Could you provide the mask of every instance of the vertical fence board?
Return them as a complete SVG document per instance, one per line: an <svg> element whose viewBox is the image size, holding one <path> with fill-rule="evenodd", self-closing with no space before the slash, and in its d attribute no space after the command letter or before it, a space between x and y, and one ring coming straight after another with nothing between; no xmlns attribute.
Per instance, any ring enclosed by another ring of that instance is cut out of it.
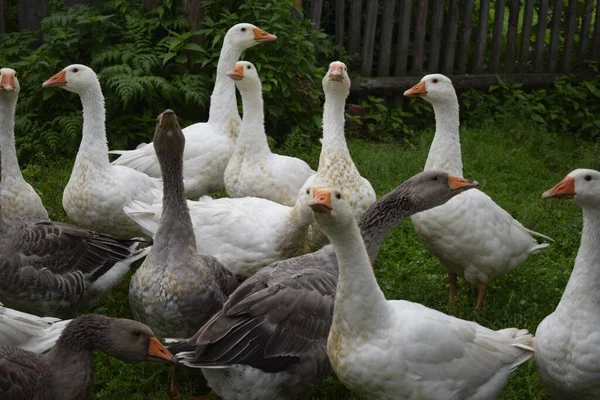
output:
<svg viewBox="0 0 600 400"><path fill-rule="evenodd" d="M573 54L574 42L575 26L577 14L577 0L569 0L568 4L567 23L567 29L565 33L563 52L562 72L570 72L571 68L571 62Z"/></svg>
<svg viewBox="0 0 600 400"><path fill-rule="evenodd" d="M519 14L520 2L519 0L510 0L509 7L509 11L508 28L506 46L505 73L511 73L514 71L516 50L517 44L517 34Z"/></svg>
<svg viewBox="0 0 600 400"><path fill-rule="evenodd" d="M42 19L47 15L47 7L46 0L19 0L18 3L19 30L35 30L40 28Z"/></svg>
<svg viewBox="0 0 600 400"><path fill-rule="evenodd" d="M445 0L434 0L433 5L431 36L430 41L431 41L428 65L428 72L437 72L439 69L439 65L442 34L443 25L444 9Z"/></svg>
<svg viewBox="0 0 600 400"><path fill-rule="evenodd" d="M401 0L400 5L399 27L398 32L396 56L394 75L397 76L405 76L407 69L408 52L409 42L409 38L411 26L411 22L412 0Z"/></svg>
<svg viewBox="0 0 600 400"><path fill-rule="evenodd" d="M553 6L553 13L551 25L551 36L549 45L548 58L548 72L556 72L558 51L560 44L559 42L561 30L561 16L562 10L563 0L555 0Z"/></svg>
<svg viewBox="0 0 600 400"><path fill-rule="evenodd" d="M462 34L460 46L460 56L458 64L458 74L465 74L467 70L467 66L469 53L469 48L472 26L473 0L466 0L465 3Z"/></svg>
<svg viewBox="0 0 600 400"><path fill-rule="evenodd" d="M367 77L371 76L372 72L373 57L375 41L375 37L377 22L378 0L368 0L367 5L367 15L362 54L361 74L363 77Z"/></svg>
<svg viewBox="0 0 600 400"><path fill-rule="evenodd" d="M446 37L445 51L442 66L442 73L448 75L452 75L454 63L456 44L456 39L458 30L459 16L459 0L450 0L449 9Z"/></svg>
<svg viewBox="0 0 600 400"><path fill-rule="evenodd" d="M5 33L6 29L5 24L4 14L5 10L5 2L4 0L0 0L0 34L1 34Z"/></svg>
<svg viewBox="0 0 600 400"><path fill-rule="evenodd" d="M581 26L579 37L579 45L577 57L577 64L581 65L586 58L587 49L589 40L589 35L591 20L593 9L593 0L586 0L582 17L582 21Z"/></svg>
<svg viewBox="0 0 600 400"><path fill-rule="evenodd" d="M352 0L351 5L349 20L349 46L348 48L350 55L354 55L360 52L361 32L362 10L362 0Z"/></svg>
<svg viewBox="0 0 600 400"><path fill-rule="evenodd" d="M525 10L523 19L520 51L519 62L519 73L524 74L527 65L528 59L532 25L533 15L534 0L526 0L525 5Z"/></svg>
<svg viewBox="0 0 600 400"><path fill-rule="evenodd" d="M500 63L500 57L502 48L503 30L505 0L496 0L495 11L491 49L490 68L490 72L494 73L498 71Z"/></svg>
<svg viewBox="0 0 600 400"><path fill-rule="evenodd" d="M345 0L336 0L335 12L336 36L336 45L343 47L344 43L345 21Z"/></svg>
<svg viewBox="0 0 600 400"><path fill-rule="evenodd" d="M392 50L392 40L394 25L394 12L396 0L385 0L383 10L381 33L381 41L378 62L378 76L386 77L389 76L390 70L390 62Z"/></svg>
<svg viewBox="0 0 600 400"><path fill-rule="evenodd" d="M598 0L596 6L596 16L594 26L594 32L592 48L592 59L600 62L600 0Z"/></svg>
<svg viewBox="0 0 600 400"><path fill-rule="evenodd" d="M412 69L412 74L417 75L421 75L423 71L423 63L425 47L425 37L427 21L427 14L428 0L418 0L416 22L415 26L414 51Z"/></svg>
<svg viewBox="0 0 600 400"><path fill-rule="evenodd" d="M323 0L312 0L311 9L311 17L312 25L313 29L318 30L320 27L322 12Z"/></svg>
<svg viewBox="0 0 600 400"><path fill-rule="evenodd" d="M538 12L538 31L537 29L535 48L533 59L533 72L537 73L541 72L543 59L545 42L549 0L541 0Z"/></svg>
<svg viewBox="0 0 600 400"><path fill-rule="evenodd" d="M487 41L488 24L488 20L490 5L490 0L481 0L479 5L480 7L478 26L477 33L477 38L475 47L474 62L473 70L476 74L482 72L485 59L485 52Z"/></svg>
<svg viewBox="0 0 600 400"><path fill-rule="evenodd" d="M192 30L201 30L204 26L204 22L205 14L202 0L184 0L183 5L184 9L191 26ZM196 43L202 45L205 41L205 37L204 34L193 37L192 40Z"/></svg>

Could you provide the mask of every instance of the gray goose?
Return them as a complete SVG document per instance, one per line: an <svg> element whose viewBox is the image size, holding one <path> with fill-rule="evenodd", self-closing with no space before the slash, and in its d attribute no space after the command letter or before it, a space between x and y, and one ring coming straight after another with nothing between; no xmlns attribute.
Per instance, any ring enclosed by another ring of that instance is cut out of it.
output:
<svg viewBox="0 0 600 400"><path fill-rule="evenodd" d="M202 369L209 385L224 400L305 399L330 371L327 353L327 338L332 321L334 298L338 277L338 264L334 250L330 244L316 252L271 264L241 284L217 314L192 337L186 341L172 344L169 348L184 365ZM388 231L413 214L442 204L463 191L478 184L438 171L429 171L416 175L373 204L363 216L360 222L361 232L372 263L375 259Z"/></svg>
<svg viewBox="0 0 600 400"><path fill-rule="evenodd" d="M115 358L131 363L154 361L172 364L177 361L161 344L148 327L138 322L126 319L115 319L100 315L88 314L74 319L63 331L55 346L47 354L39 355L19 348L8 346L0 346L0 398L14 400L88 400L93 385L94 369L94 350L100 350Z"/></svg>

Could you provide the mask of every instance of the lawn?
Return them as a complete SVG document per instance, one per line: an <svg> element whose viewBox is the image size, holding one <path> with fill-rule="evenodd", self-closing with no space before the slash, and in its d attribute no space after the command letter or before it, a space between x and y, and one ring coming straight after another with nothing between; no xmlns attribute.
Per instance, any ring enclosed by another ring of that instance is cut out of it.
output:
<svg viewBox="0 0 600 400"><path fill-rule="evenodd" d="M527 227L550 236L556 240L550 247L535 255L515 270L491 282L484 310L476 311L474 307L476 299L471 287L462 280L459 284L459 300L453 307L448 306L448 280L437 260L428 254L415 234L410 221L405 221L387 237L375 266L378 280L388 299L404 299L420 303L464 319L472 320L494 329L509 327L527 328L534 333L539 322L555 308L568 280L578 248L582 220L580 208L565 201L541 200L540 194L560 181L567 173L576 168L599 168L598 156L599 145L577 139L567 132L557 135L527 125L527 121L515 121L501 126L489 124L476 127L463 126L461 131L465 177L480 181L480 188ZM379 144L351 141L350 150L361 174L369 179L380 197L422 169L433 134L430 130L415 136L408 144ZM98 353L93 399L167 399L168 369L159 365L129 365ZM29 166L24 172L27 179L40 191L53 220L67 220L61 205L62 190L68 179L73 160L59 162L46 160L42 156L38 165ZM504 400L548 399L537 375L533 361L529 361L515 372L500 398ZM131 317L127 299L128 277L112 293L88 311L116 317ZM334 377L330 377L313 396L313 400L356 399ZM315 147L302 152L305 159L316 169L320 147ZM193 391L194 373L187 372L182 382L188 395Z"/></svg>

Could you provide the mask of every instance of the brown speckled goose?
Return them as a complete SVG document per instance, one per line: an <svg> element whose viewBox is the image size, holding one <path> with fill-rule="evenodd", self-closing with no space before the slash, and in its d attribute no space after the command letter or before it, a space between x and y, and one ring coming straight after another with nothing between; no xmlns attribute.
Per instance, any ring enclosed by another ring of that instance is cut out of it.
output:
<svg viewBox="0 0 600 400"><path fill-rule="evenodd" d="M40 355L10 346L0 346L0 398L14 400L88 400L93 384L94 372L94 350L100 350L114 357L130 363L153 361L173 364L177 361L161 344L148 327L138 322L126 319L115 319L100 315L89 314L76 318L65 328L55 346L46 354Z"/></svg>
<svg viewBox="0 0 600 400"><path fill-rule="evenodd" d="M217 314L195 335L186 342L173 344L170 349L187 366L201 368L211 388L225 400L282 400L305 399L330 370L326 347L328 334L332 321L334 298L338 277L338 264L333 247L328 245L316 252L278 262L264 268L241 284ZM373 262L388 231L412 214L442 204L463 191L477 185L464 179L450 176L442 172L430 171L416 175L373 204L362 217L360 225L370 258Z"/></svg>

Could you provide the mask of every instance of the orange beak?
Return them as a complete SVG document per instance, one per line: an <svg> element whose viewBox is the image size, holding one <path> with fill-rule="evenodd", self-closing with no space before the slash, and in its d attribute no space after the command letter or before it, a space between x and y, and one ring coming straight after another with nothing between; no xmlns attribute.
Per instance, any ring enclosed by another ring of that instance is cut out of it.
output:
<svg viewBox="0 0 600 400"><path fill-rule="evenodd" d="M341 64L336 63L332 65L330 71L329 76L329 80L338 81L338 82L342 82L344 78L344 66Z"/></svg>
<svg viewBox="0 0 600 400"><path fill-rule="evenodd" d="M233 68L226 73L228 77L236 81L241 81L244 77L244 70L243 65L239 64L236 64Z"/></svg>
<svg viewBox="0 0 600 400"><path fill-rule="evenodd" d="M542 196L543 199L551 198L572 199L576 196L575 187L575 181L573 177L567 176L560 182L552 188L543 193Z"/></svg>
<svg viewBox="0 0 600 400"><path fill-rule="evenodd" d="M270 34L267 32L261 29L254 27L256 28L253 28L254 37L255 41L260 42L273 41L277 39L277 36Z"/></svg>
<svg viewBox="0 0 600 400"><path fill-rule="evenodd" d="M408 97L426 96L427 92L424 81L421 81L410 89L404 92L404 95Z"/></svg>
<svg viewBox="0 0 600 400"><path fill-rule="evenodd" d="M62 87L67 85L66 76L66 72L63 70L54 75L43 83L41 87Z"/></svg>
<svg viewBox="0 0 600 400"><path fill-rule="evenodd" d="M309 205L315 213L316 212L325 213L330 214L332 210L331 199L331 193L328 189L313 188L313 198Z"/></svg>
<svg viewBox="0 0 600 400"><path fill-rule="evenodd" d="M449 187L451 191L463 191L468 189L477 187L480 184L476 181L471 181L464 178L448 175L448 181Z"/></svg>
<svg viewBox="0 0 600 400"><path fill-rule="evenodd" d="M11 91L13 91L16 87L14 74L10 73L3 73L2 76L0 83L0 90Z"/></svg>
<svg viewBox="0 0 600 400"><path fill-rule="evenodd" d="M156 337L151 337L148 350L147 361L154 361L166 363L174 364L178 363L177 359L160 343Z"/></svg>

